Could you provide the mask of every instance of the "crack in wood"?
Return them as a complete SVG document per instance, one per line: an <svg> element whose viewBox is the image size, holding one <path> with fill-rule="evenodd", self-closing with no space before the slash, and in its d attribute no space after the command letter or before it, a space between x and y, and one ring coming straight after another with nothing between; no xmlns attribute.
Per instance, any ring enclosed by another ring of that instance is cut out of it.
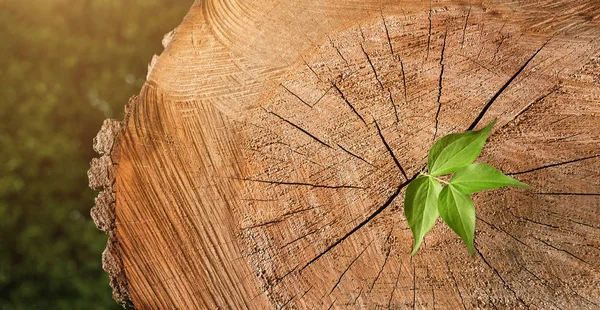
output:
<svg viewBox="0 0 600 310"><path fill-rule="evenodd" d="M316 106L322 99L323 98L326 96L333 87L331 87L327 89L317 100L317 101L312 104L312 107Z"/></svg>
<svg viewBox="0 0 600 310"><path fill-rule="evenodd" d="M561 196L561 195L580 196L600 196L600 193L591 193L573 192L538 192L535 194L542 195L556 195Z"/></svg>
<svg viewBox="0 0 600 310"><path fill-rule="evenodd" d="M468 56L460 54L458 54L456 55L464 58L470 61L494 75L497 76L498 76L498 73L495 72L490 69L478 61Z"/></svg>
<svg viewBox="0 0 600 310"><path fill-rule="evenodd" d="M266 112L275 116L281 120L285 122L299 130L313 139L323 145L329 148L333 148L328 144L324 142L320 139L315 136L302 128L299 126L286 119L271 111L266 111Z"/></svg>
<svg viewBox="0 0 600 310"><path fill-rule="evenodd" d="M332 46L336 51L339 56L345 63L347 67L349 67L349 63L345 57L343 55L337 46L336 46L331 38L332 37L327 36Z"/></svg>
<svg viewBox="0 0 600 310"><path fill-rule="evenodd" d="M362 157L354 153L353 153L342 146L343 145L337 144L338 147L351 156L358 159L375 168L377 168L377 167Z"/></svg>
<svg viewBox="0 0 600 310"><path fill-rule="evenodd" d="M332 303L331 304L327 309L328 310L332 309L337 299L334 299Z"/></svg>
<svg viewBox="0 0 600 310"><path fill-rule="evenodd" d="M497 226L490 223L478 216L475 218L480 221L495 229L504 233L519 243L520 243L528 248L531 248L531 246L530 246L518 238L517 238L513 235L509 233L505 230Z"/></svg>
<svg viewBox="0 0 600 310"><path fill-rule="evenodd" d="M285 85L281 84L280 85L280 86L295 97L299 100L305 105L311 108L313 108L313 106L309 104L303 99L299 96L286 87Z"/></svg>
<svg viewBox="0 0 600 310"><path fill-rule="evenodd" d="M403 90L405 102L406 105L408 103L407 92L407 87L406 76L404 67L403 62L400 56L398 56L399 61L400 63L402 76L403 82Z"/></svg>
<svg viewBox="0 0 600 310"><path fill-rule="evenodd" d="M372 291L376 283L384 269L386 265L388 260L391 253L391 247L389 247L386 252L386 256L382 265L377 275L372 283L369 288L369 293ZM386 242L384 243L388 243L391 236L392 229L386 238Z"/></svg>
<svg viewBox="0 0 600 310"><path fill-rule="evenodd" d="M397 123L399 122L399 118L398 114L397 107L393 99L390 89L389 88L387 89L388 93L389 99L394 110L394 111L396 122Z"/></svg>
<svg viewBox="0 0 600 310"><path fill-rule="evenodd" d="M481 120L486 113L499 96L500 96L523 71L527 66L538 54L550 41L553 38L551 37L536 50L533 54L503 85L492 97L485 105L482 109L479 114L473 122L468 128L467 130L473 130Z"/></svg>
<svg viewBox="0 0 600 310"><path fill-rule="evenodd" d="M345 102L352 110L355 115L362 121L365 126L367 126L367 124L364 118L360 115L356 109L349 101L341 90L336 84L332 82L332 85L340 95L341 97Z"/></svg>
<svg viewBox="0 0 600 310"><path fill-rule="evenodd" d="M362 287L361 289L352 303L352 305L356 305L358 301L358 300L362 294L363 291Z"/></svg>
<svg viewBox="0 0 600 310"><path fill-rule="evenodd" d="M393 290L392 291L388 300L387 308L390 309L391 307L391 303L393 299L395 292L397 289L399 281L400 273L401 275L401 270L402 269L398 268L398 272L396 278L396 279Z"/></svg>
<svg viewBox="0 0 600 310"><path fill-rule="evenodd" d="M291 212L286 213L281 215L281 218L272 220L265 222L242 228L242 230L246 230L260 227L278 223L283 222L290 218L294 215L300 213L312 210L319 208L314 206L308 208L296 210Z"/></svg>
<svg viewBox="0 0 600 310"><path fill-rule="evenodd" d="M497 269L491 265L478 249L478 245L474 247L476 252L477 252L482 259L483 261L493 272L501 281L506 289L512 293L519 303L528 308L530 307L524 302L522 298L520 298L512 288L507 284L506 280L502 277Z"/></svg>
<svg viewBox="0 0 600 310"><path fill-rule="evenodd" d="M435 117L435 130L433 138L434 142L435 140L437 135L439 122L439 116L441 109L442 103L441 105L441 100L443 88L444 61L444 57L446 45L447 32L448 34L447 27L444 35L440 61L439 63L441 68L440 71L438 86L438 93L437 100L438 106Z"/></svg>
<svg viewBox="0 0 600 310"><path fill-rule="evenodd" d="M468 20L471 12L472 5L470 4L469 3L469 8L466 16L465 21L463 28L461 43L461 48L464 48L464 43L465 39L466 29L468 24Z"/></svg>
<svg viewBox="0 0 600 310"><path fill-rule="evenodd" d="M351 262L342 273L335 284L330 291L328 295L331 295L335 289L340 283L343 277L357 260L361 257L364 252L369 248L373 241L372 239L369 243Z"/></svg>
<svg viewBox="0 0 600 310"><path fill-rule="evenodd" d="M257 182L261 183L265 183L279 185L305 186L307 186L317 188L340 189L367 189L364 187L349 185L328 185L316 184L300 182L290 182L276 181L268 180L252 179L244 178L243 181Z"/></svg>
<svg viewBox="0 0 600 310"><path fill-rule="evenodd" d="M408 180L408 177L405 171L389 145L383 135L377 121L374 118L374 122L376 126L379 136L386 148L388 152L391 156L396 165L399 169L406 180Z"/></svg>
<svg viewBox="0 0 600 310"><path fill-rule="evenodd" d="M552 248L558 251L563 252L576 259L588 265L590 265L591 264L576 255L567 250L559 248L543 240L536 237L533 238Z"/></svg>
<svg viewBox="0 0 600 310"><path fill-rule="evenodd" d="M600 153L596 155L590 156L571 160L552 164L550 164L534 168L522 171L517 172L507 173L507 175L516 175L528 173L537 171L549 168L565 165L577 162L586 160L600 157ZM538 194L542 194L544 193L540 193Z"/></svg>
<svg viewBox="0 0 600 310"><path fill-rule="evenodd" d="M390 50L392 56L394 56L394 52L391 39L389 32L384 15L383 14L383 10L381 10L381 16L385 32L388 43Z"/></svg>
<svg viewBox="0 0 600 310"><path fill-rule="evenodd" d="M454 284L456 290L460 299L464 310L466 310L466 306L464 302L464 300L457 282L451 269L449 266L449 263L446 257L446 266L449 274Z"/></svg>
<svg viewBox="0 0 600 310"><path fill-rule="evenodd" d="M367 224L374 218L388 207L395 199L400 193L403 188L408 185L409 182L416 178L419 174L415 174L411 179L404 182L398 186L394 193L390 195L386 201L370 215L364 220L356 226L334 242L305 264L298 272L301 272L310 265L322 257L353 234L354 233Z"/></svg>
<svg viewBox="0 0 600 310"><path fill-rule="evenodd" d="M500 48L501 47L503 43L506 38L504 35L502 35L500 40L499 44L498 44L494 54L493 53L492 61L494 61L496 57L498 52L499 52Z"/></svg>
<svg viewBox="0 0 600 310"><path fill-rule="evenodd" d="M429 56L430 48L431 37L432 25L432 0L430 0L430 4L428 18L429 25L428 29L428 33L427 48L425 60L427 60Z"/></svg>
<svg viewBox="0 0 600 310"><path fill-rule="evenodd" d="M374 74L375 78L377 81L382 91L384 88L384 86L383 86L378 74L370 57L364 48L364 46L361 42L361 49L367 60Z"/></svg>
<svg viewBox="0 0 600 310"><path fill-rule="evenodd" d="M283 245L279 248L280 250L285 248L298 241L321 231L326 227L330 226L334 224L339 220L336 218L324 225L308 233L296 238L293 240Z"/></svg>
<svg viewBox="0 0 600 310"><path fill-rule="evenodd" d="M501 127L501 129L506 127L520 116L529 110L534 105L542 101L547 97L558 90L561 87L559 85L555 85L549 92L539 97L527 105L510 120L505 124Z"/></svg>
<svg viewBox="0 0 600 310"><path fill-rule="evenodd" d="M560 227L553 225L537 221L529 218L518 216L515 215L515 217L526 221L529 222L540 225L555 229L559 229Z"/></svg>
<svg viewBox="0 0 600 310"><path fill-rule="evenodd" d="M304 58L302 58L303 62L308 69L316 76L318 80L322 82L322 79L321 78L308 63Z"/></svg>

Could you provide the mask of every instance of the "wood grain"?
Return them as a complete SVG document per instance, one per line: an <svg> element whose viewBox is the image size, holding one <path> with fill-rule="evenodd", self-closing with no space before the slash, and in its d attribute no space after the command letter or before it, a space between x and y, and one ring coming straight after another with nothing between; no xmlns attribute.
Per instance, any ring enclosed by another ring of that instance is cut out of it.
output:
<svg viewBox="0 0 600 310"><path fill-rule="evenodd" d="M165 51L153 59L145 86L127 105L125 121L106 121L93 146L103 156L93 161L89 174L91 187L102 190L91 212L99 228L111 234L103 265L110 275L116 300L128 307L197 309L462 308L596 309L600 307L600 118L600 4L596 1L467 2L463 1L226 1L197 1L179 27L164 38ZM459 238L440 222L427 237L419 253L410 259L412 238L402 211L403 188L424 166L428 150L436 139L449 133L480 127L495 118L499 120L479 161L489 163L533 186L534 190L505 189L477 194L476 257L471 259Z"/></svg>

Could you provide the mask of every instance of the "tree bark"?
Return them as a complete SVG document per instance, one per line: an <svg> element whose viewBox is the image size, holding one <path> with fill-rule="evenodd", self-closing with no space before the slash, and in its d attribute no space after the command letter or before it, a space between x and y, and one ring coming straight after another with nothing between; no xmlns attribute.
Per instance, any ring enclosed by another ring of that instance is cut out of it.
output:
<svg viewBox="0 0 600 310"><path fill-rule="evenodd" d="M123 122L107 120L93 145L102 156L91 163L90 185L102 190L91 213L100 229L111 235L103 260L118 302L141 309L221 309L436 308L459 309L488 308L599 309L600 301L600 4L597 0L575 1L308 1L204 1L195 3L181 24L164 39L165 51L153 59L141 94L130 99ZM411 258L412 237L402 210L405 184L424 167L428 150L441 135L480 127L497 117L498 121L480 159L534 187L530 190L513 188L475 194L477 213L475 258L470 257L460 239L440 221L427 236L421 250Z"/></svg>

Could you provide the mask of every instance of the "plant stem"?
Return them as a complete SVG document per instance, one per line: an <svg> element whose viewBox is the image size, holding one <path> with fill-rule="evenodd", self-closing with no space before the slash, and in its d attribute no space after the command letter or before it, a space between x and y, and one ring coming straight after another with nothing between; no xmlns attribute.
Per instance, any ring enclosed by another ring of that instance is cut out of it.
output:
<svg viewBox="0 0 600 310"><path fill-rule="evenodd" d="M447 185L450 184L450 183L441 179L430 175L426 173L421 172L418 174L420 174L427 177L431 177L438 181Z"/></svg>

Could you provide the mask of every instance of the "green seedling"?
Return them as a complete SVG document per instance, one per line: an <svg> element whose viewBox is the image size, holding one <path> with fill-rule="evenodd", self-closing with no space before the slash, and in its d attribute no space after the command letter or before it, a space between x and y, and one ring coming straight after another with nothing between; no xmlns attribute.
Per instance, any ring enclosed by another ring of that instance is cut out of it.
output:
<svg viewBox="0 0 600 310"><path fill-rule="evenodd" d="M470 195L479 191L493 189L505 186L530 187L513 178L505 175L492 166L487 164L474 162L481 152L496 120L480 130L448 135L439 139L429 151L427 163L427 173L422 172L412 181L408 184L405 195L404 211L413 235L414 243L411 255L415 254L421 246L425 234L431 230L439 216L465 243L470 254L474 257L475 207ZM448 182L441 179L448 174L452 174Z"/></svg>

